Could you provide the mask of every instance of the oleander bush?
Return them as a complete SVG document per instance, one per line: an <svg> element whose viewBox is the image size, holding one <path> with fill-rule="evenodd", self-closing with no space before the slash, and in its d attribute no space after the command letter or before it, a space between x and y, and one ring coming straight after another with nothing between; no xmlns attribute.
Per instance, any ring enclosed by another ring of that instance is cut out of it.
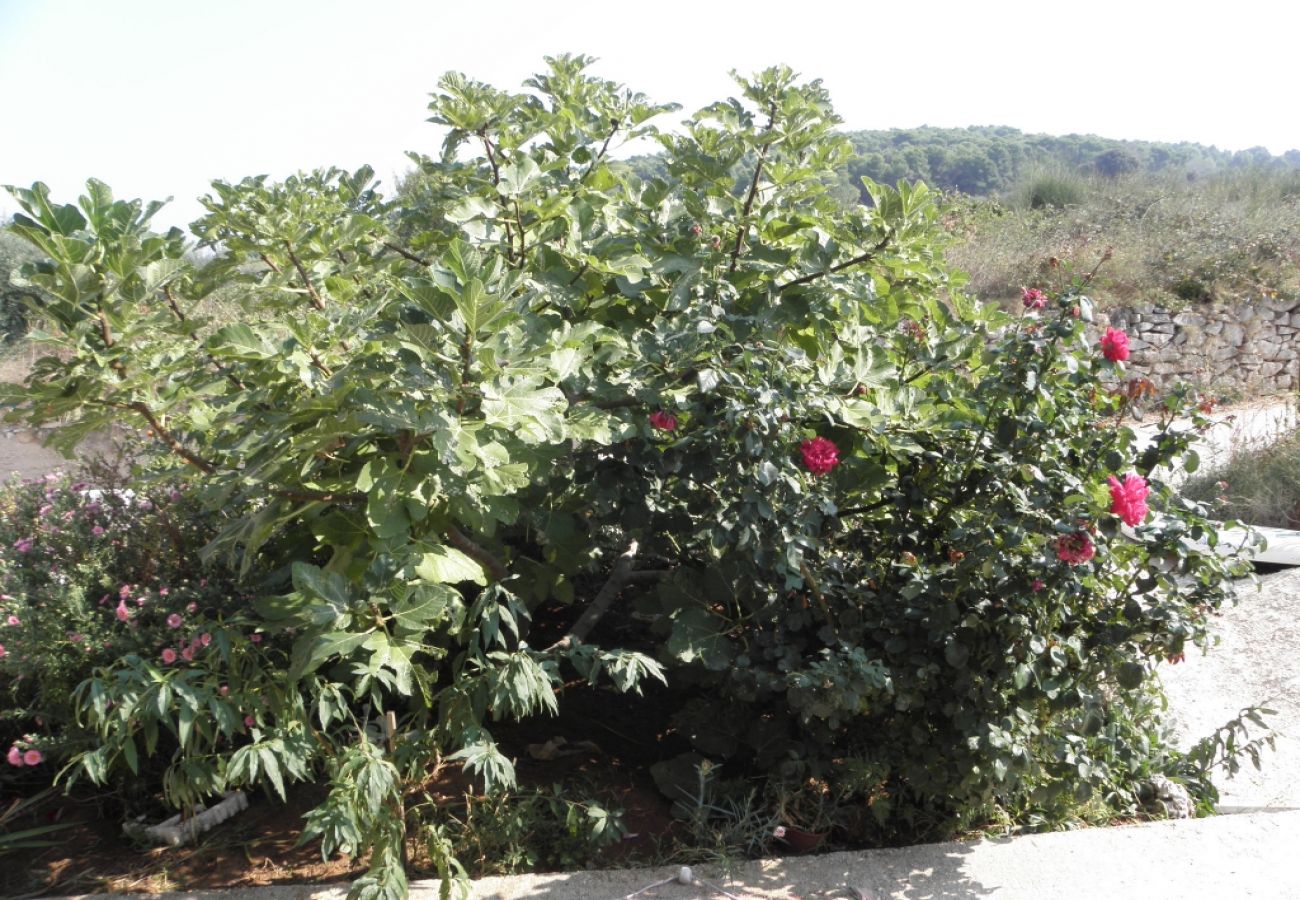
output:
<svg viewBox="0 0 1300 900"><path fill-rule="evenodd" d="M56 425L53 443L66 448L110 424L132 423L156 443L137 488L168 482L225 522L202 552L246 574L225 645L175 661L143 649L106 664L76 689L79 716L97 741L67 762L99 783L155 759L167 797L177 805L236 786L328 778L332 794L308 819L325 852L371 853L356 896L400 896L409 795L437 763L458 762L490 791L511 788L518 748L498 743L507 721L553 714L578 682L636 697L652 684L675 705L667 728L694 751L664 766L762 781L776 806L813 808L852 841L885 842L935 837L1008 816L1023 824L1084 802L1131 812L1142 778L1186 764L1159 741L1152 668L1206 640L1206 617L1226 601L1225 576L1239 564L1195 547L1216 540L1200 506L1170 491L1168 466L1195 465L1188 432L1164 430L1143 450L1128 425L1127 340L1117 331L1093 345L1083 335L1092 310L1083 279L1050 294L1027 292L1017 317L972 301L941 258L936 197L922 186L864 184L872 203L853 207L832 194L834 169L851 153L823 88L779 67L737 81L740 94L700 110L671 134L651 122L671 109L587 73L588 59L564 56L515 93L448 74L429 107L446 136L439 156L418 156L419 189L408 204L384 199L367 169L215 183L193 234L220 257L196 270L183 233L149 231L157 206L119 200L94 180L76 206L57 203L42 184L12 191L23 209L12 227L47 257L25 276L48 294L47 357L5 399L11 420ZM609 162L610 146L637 137L660 142L664 175L641 180ZM243 318L212 323L196 312L213 290L243 305ZM452 876L459 868L435 826L438 868Z"/></svg>

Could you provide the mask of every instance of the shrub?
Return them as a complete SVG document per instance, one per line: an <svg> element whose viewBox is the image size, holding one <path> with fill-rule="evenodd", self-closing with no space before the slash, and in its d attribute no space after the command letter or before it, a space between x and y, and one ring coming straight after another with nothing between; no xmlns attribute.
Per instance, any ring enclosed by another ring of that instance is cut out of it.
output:
<svg viewBox="0 0 1300 900"><path fill-rule="evenodd" d="M214 653L226 642L225 631L247 589L236 586L233 571L199 563L196 553L217 532L212 515L201 510L188 493L165 487L136 492L94 489L70 476L52 476L33 482L10 482L0 490L0 641L0 686L5 706L0 740L6 750L17 739L22 747L34 747L53 762L98 745L80 726L74 696L78 685L116 660L147 660L165 669L164 653L176 654L172 665Z"/></svg>
<svg viewBox="0 0 1300 900"><path fill-rule="evenodd" d="M1192 439L1168 429L1140 452L1127 425L1122 366L1083 341L1091 304L1074 284L1041 315L1014 319L966 299L936 253L936 205L925 187L864 185L873 203L848 209L831 193L831 171L850 153L823 89L780 67L738 81L741 96L700 110L678 135L658 134L647 122L667 109L588 75L586 58L560 57L516 95L449 74L430 106L447 133L440 159L422 158L418 205L394 209L374 190L369 169L215 184L197 234L227 254L196 277L180 232L149 233L147 210L92 181L80 208L55 204L42 184L14 192L25 212L13 226L54 260L29 276L50 294L52 356L7 396L16 419L60 423L62 444L129 417L158 443L155 472L186 481L202 504L231 518L207 552L282 573L247 609L262 645L236 630L226 651L169 668L138 656L107 667L79 688L80 707L102 742L77 761L100 782L168 739L167 795L178 804L231 786L330 775L331 798L308 818L327 851L372 852L356 896L395 896L403 890L404 791L438 760L458 761L491 789L511 786L514 768L493 734L497 722L556 711L565 682L582 681L634 695L647 679L668 680L679 708L672 727L728 772L771 779L784 808L852 803L859 840L939 836L1003 809L1051 809L1091 795L1130 809L1139 777L1176 762L1150 740L1149 674L1157 662L1205 639L1206 616L1224 601L1227 563L1187 539L1215 540L1198 507L1174 496L1160 475ZM640 182L609 167L610 142L645 136L665 147L665 175ZM247 306L247 319L215 327L180 312L218 283ZM1126 479L1124 503L1110 496L1108 475ZM456 871L440 837L441 870Z"/></svg>
<svg viewBox="0 0 1300 900"><path fill-rule="evenodd" d="M1087 191L1086 183L1082 178L1062 172L1043 172L1030 177L1021 191L1025 205L1031 209L1062 209L1080 204L1084 201Z"/></svg>

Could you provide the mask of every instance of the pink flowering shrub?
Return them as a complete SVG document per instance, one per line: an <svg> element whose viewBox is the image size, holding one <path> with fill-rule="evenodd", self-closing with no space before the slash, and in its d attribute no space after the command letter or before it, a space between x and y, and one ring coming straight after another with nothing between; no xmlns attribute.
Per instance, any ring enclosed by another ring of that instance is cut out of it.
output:
<svg viewBox="0 0 1300 900"><path fill-rule="evenodd" d="M233 585L233 573L219 566L204 566L193 552L213 535L218 523L179 493L164 492L156 499L134 498L110 491L93 491L88 485L65 475L28 482L12 481L0 487L0 697L0 741L27 734L27 760L83 747L89 738L76 722L74 690L98 668L131 655L168 662L200 660L214 633L228 644L219 622L230 615L244 590Z"/></svg>
<svg viewBox="0 0 1300 900"><path fill-rule="evenodd" d="M1120 517L1127 525L1136 526L1145 520L1149 511L1146 501L1150 489L1146 479L1135 473L1125 476L1123 481L1113 475L1108 477L1111 500L1110 512Z"/></svg>
<svg viewBox="0 0 1300 900"><path fill-rule="evenodd" d="M829 473L839 462L839 455L838 450L834 443L822 437L817 437L812 439L804 440L799 447L804 466L814 475L823 475Z"/></svg>
<svg viewBox="0 0 1300 900"><path fill-rule="evenodd" d="M1100 340L1100 347L1105 359L1114 362L1126 361L1130 355L1129 339L1126 333L1112 327L1108 327Z"/></svg>

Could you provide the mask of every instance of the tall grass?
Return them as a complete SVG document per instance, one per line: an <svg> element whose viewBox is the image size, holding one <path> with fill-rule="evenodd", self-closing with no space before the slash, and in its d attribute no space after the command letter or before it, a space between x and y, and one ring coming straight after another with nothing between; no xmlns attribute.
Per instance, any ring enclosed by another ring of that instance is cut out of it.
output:
<svg viewBox="0 0 1300 900"><path fill-rule="evenodd" d="M985 299L1012 301L1021 287L1045 283L1051 273L1049 263L1054 257L1086 272L1109 247L1113 258L1100 270L1092 288L1094 299L1106 304L1154 303L1176 307L1199 301L1235 302L1274 296L1300 298L1300 173L1246 169L1199 177L1139 174L1107 178L1096 175L1037 173L1006 199L957 198L947 219L955 240L947 254L951 262L971 275L971 289ZM1032 203L1035 195L1078 200L1062 204Z"/></svg>
<svg viewBox="0 0 1300 900"><path fill-rule="evenodd" d="M1184 496L1211 504L1219 517L1236 519L1255 525L1285 528L1300 528L1300 431L1269 447L1239 454L1224 467L1188 481L1183 488Z"/></svg>

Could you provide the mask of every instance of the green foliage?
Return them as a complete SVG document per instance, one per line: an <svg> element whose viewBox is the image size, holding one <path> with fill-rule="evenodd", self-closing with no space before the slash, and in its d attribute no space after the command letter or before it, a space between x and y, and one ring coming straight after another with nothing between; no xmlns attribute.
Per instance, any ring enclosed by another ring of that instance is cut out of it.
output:
<svg viewBox="0 0 1300 900"><path fill-rule="evenodd" d="M39 254L26 242L14 235L7 229L0 228L0 344L12 343L26 333L31 315L31 304L37 301L38 295L35 290L20 283L15 284L11 279L17 276L22 265L38 258Z"/></svg>
<svg viewBox="0 0 1300 900"><path fill-rule="evenodd" d="M1123 371L1083 342L1092 302L1068 284L1041 318L1012 319L969 300L937 254L939 207L927 187L863 183L870 205L844 204L833 175L853 154L822 87L779 67L737 81L740 95L699 110L677 135L660 134L647 122L667 109L586 74L586 58L560 57L516 94L449 74L429 107L446 134L441 158L425 158L401 203L381 198L367 169L215 184L195 232L223 255L196 269L178 232L150 233L152 208L116 200L96 181L78 207L57 205L43 185L13 191L24 211L12 226L49 256L26 275L49 295L48 355L7 399L12 419L52 424L63 447L112 422L147 429L160 453L144 475L186 480L197 500L228 518L204 554L280 578L264 581L218 652L171 669L128 655L80 686L81 711L102 742L77 760L99 782L154 754L170 754L164 787L177 805L238 783L270 786L328 771L331 797L309 820L326 850L371 851L372 868L353 895L394 896L403 891L404 789L442 760L458 761L491 790L510 790L515 773L495 723L553 712L573 679L634 695L648 678L668 682L681 709L674 726L711 762L867 810L854 837L890 840L946 834L991 812L1101 794L1118 810L1132 800L1135 773L1160 761L1145 732L1151 717L1121 715L1158 660L1204 640L1230 564L1188 540L1215 540L1200 507L1173 496L1162 473L1188 449L1188 433L1164 430L1152 449L1138 452L1118 387ZM1107 475L1145 475L1160 518L1123 531L1108 506ZM641 181L606 159L612 141L651 137L664 148L663 173ZM216 324L182 312L217 290L245 305L242 319ZM440 868L456 872L445 826L429 839ZM1092 545L1096 557L1073 566L1057 555L1063 541Z"/></svg>

